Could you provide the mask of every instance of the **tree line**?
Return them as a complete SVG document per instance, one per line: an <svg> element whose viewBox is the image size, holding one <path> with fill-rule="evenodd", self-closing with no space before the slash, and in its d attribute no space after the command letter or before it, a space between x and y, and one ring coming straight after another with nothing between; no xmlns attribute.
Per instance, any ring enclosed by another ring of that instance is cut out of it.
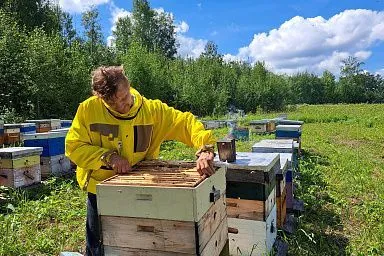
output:
<svg viewBox="0 0 384 256"><path fill-rule="evenodd" d="M337 79L330 71L324 71L321 76L307 72L303 72L292 75L277 74L267 69L263 61L252 64L240 61L226 62L218 52L218 46L213 42L208 42L203 53L197 59L177 57L177 45L174 21L170 14L152 9L147 0L133 0L132 14L118 20L114 34L113 46L108 46L101 31L98 9L92 8L82 14L82 25L85 32L81 35L74 29L71 15L61 10L59 6L47 0L4 0L0 4L0 118L7 119L48 118L72 118L79 103L90 95L90 74L93 69L102 65L122 65L132 85L148 98L156 98L184 111L190 111L198 116L226 114L229 109L241 109L246 112L283 110L289 104L360 103L382 103L384 99L384 81L382 76L363 71L363 63L353 57L345 59L341 68L341 76Z"/></svg>

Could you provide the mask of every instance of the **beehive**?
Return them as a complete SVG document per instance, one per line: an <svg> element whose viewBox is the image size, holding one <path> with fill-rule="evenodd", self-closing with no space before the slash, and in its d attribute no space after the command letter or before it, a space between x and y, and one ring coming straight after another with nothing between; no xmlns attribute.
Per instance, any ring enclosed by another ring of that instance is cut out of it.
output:
<svg viewBox="0 0 384 256"><path fill-rule="evenodd" d="M72 124L72 120L61 120L61 128L69 128Z"/></svg>
<svg viewBox="0 0 384 256"><path fill-rule="evenodd" d="M24 135L24 145L30 147L43 147L42 157L50 157L64 154L65 148L65 141L66 131L63 131L59 132L50 132L42 133L28 134Z"/></svg>
<svg viewBox="0 0 384 256"><path fill-rule="evenodd" d="M254 120L249 122L250 130L251 132L258 133L266 133L267 131L267 127L268 121L266 120Z"/></svg>
<svg viewBox="0 0 384 256"><path fill-rule="evenodd" d="M271 252L277 234L276 201L276 173L280 171L280 165L279 154L271 153L261 153L237 152L236 157L236 161L232 163L217 163L217 165L226 166L227 170L226 178L227 182L227 204L228 226L231 231L229 235L229 246L231 255L238 255L240 251L242 255L254 255L267 254Z"/></svg>
<svg viewBox="0 0 384 256"><path fill-rule="evenodd" d="M63 154L59 155L58 155L47 157L41 157L40 163L41 167L41 176L42 178L46 178L50 176L62 176L66 175L73 174L71 163L69 159Z"/></svg>
<svg viewBox="0 0 384 256"><path fill-rule="evenodd" d="M279 125L277 126L276 127L276 134L275 132L276 138L291 138L297 140L301 137L302 129L302 125Z"/></svg>
<svg viewBox="0 0 384 256"><path fill-rule="evenodd" d="M40 163L40 155L43 149L39 147L11 147L7 148L0 148L0 185L17 188L19 187L23 187L38 183L41 181Z"/></svg>
<svg viewBox="0 0 384 256"><path fill-rule="evenodd" d="M268 133L270 133L275 132L276 128L276 123L275 119L265 119L267 122L267 126L266 128Z"/></svg>
<svg viewBox="0 0 384 256"><path fill-rule="evenodd" d="M210 256L219 255L228 239L225 193L225 168L218 168L215 174L208 178L200 176L194 168L197 163L193 162L147 161L137 165L132 172L126 175L115 176L97 185L97 198L102 230L102 238L104 249L106 255L205 255Z"/></svg>
<svg viewBox="0 0 384 256"><path fill-rule="evenodd" d="M7 145L12 145L16 144L20 142L20 128L15 126L14 124L4 124L4 144Z"/></svg>
<svg viewBox="0 0 384 256"><path fill-rule="evenodd" d="M41 119L39 120L26 120L26 122L33 123L37 124L36 125L36 132L38 133L42 133L50 131L50 130L59 129L61 128L61 123L60 119Z"/></svg>
<svg viewBox="0 0 384 256"><path fill-rule="evenodd" d="M35 123L17 123L13 124L7 124L5 125L7 129L12 129L17 130L20 132L17 134L20 140L23 140L25 134L32 134L36 133L36 127Z"/></svg>

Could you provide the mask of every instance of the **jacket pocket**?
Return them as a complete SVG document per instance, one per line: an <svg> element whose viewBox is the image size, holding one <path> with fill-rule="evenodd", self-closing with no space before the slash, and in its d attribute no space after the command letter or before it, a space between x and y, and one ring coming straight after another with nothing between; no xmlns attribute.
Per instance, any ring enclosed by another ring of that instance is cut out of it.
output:
<svg viewBox="0 0 384 256"><path fill-rule="evenodd" d="M148 148L151 141L153 129L153 125L137 125L133 127L134 129L134 152L145 152Z"/></svg>

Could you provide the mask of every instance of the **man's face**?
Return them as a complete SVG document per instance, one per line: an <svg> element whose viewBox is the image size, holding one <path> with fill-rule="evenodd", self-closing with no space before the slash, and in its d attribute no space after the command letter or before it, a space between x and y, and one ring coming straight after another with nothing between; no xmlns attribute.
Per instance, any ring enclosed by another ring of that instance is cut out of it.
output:
<svg viewBox="0 0 384 256"><path fill-rule="evenodd" d="M121 82L119 85L114 98L110 101L106 101L108 105L116 111L122 114L124 114L128 113L130 109L133 102L133 99L131 94L130 93L130 87L128 83L126 82Z"/></svg>

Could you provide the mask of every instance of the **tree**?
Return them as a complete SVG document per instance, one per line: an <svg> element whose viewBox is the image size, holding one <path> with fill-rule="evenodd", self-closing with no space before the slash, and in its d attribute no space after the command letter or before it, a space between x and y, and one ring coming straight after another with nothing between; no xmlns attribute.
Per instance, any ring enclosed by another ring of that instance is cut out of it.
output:
<svg viewBox="0 0 384 256"><path fill-rule="evenodd" d="M41 28L47 33L55 33L60 31L60 10L58 5L54 5L48 0L7 0L3 1L0 1L0 8L4 10L5 12L12 13L12 15L19 24L23 26L29 31L31 31L36 28Z"/></svg>
<svg viewBox="0 0 384 256"><path fill-rule="evenodd" d="M144 46L149 51L153 52L157 51L168 57L172 57L177 53L176 46L175 31L172 16L168 13L152 10L147 0L133 0L133 7L132 16L128 16L120 19L117 23L116 30L113 32L116 39L116 47L119 53L125 53L132 42L136 42Z"/></svg>
<svg viewBox="0 0 384 256"><path fill-rule="evenodd" d="M367 100L365 96L365 92L364 77L361 75L363 71L361 67L364 63L359 61L356 57L349 56L348 58L342 61L343 65L341 68L341 75L339 83L341 96L342 101L348 103L355 103L366 102Z"/></svg>
<svg viewBox="0 0 384 256"><path fill-rule="evenodd" d="M322 85L323 83L324 91L324 102L327 103L336 103L338 98L337 92L336 89L336 84L335 77L332 73L327 70L325 70L322 75L321 80Z"/></svg>

